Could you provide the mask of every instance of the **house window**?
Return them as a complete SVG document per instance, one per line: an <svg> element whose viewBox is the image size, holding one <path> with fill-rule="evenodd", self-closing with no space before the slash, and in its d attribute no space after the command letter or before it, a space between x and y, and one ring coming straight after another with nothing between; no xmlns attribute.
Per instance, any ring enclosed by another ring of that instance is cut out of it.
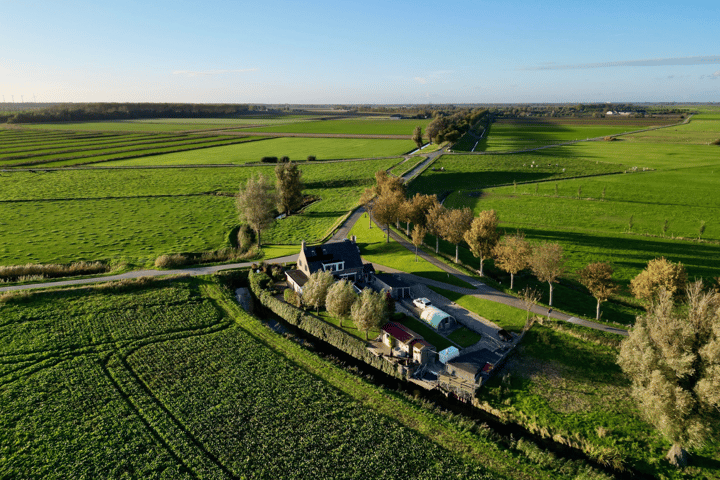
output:
<svg viewBox="0 0 720 480"><path fill-rule="evenodd" d="M340 262L338 262L326 264L323 264L323 269L326 271L335 272L344 270L344 261Z"/></svg>

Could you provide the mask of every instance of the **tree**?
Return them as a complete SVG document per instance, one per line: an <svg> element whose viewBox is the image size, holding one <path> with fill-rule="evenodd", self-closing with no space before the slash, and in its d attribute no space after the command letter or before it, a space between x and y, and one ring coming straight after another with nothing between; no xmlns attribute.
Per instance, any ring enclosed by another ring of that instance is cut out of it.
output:
<svg viewBox="0 0 720 480"><path fill-rule="evenodd" d="M443 238L456 246L455 263L459 262L459 245L464 239L464 233L470 229L473 219L473 212L467 207L460 209L450 209L441 219L440 224Z"/></svg>
<svg viewBox="0 0 720 480"><path fill-rule="evenodd" d="M387 312L385 304L385 297L382 292L377 293L368 288L365 287L351 308L351 317L356 327L365 332L365 339L368 340L368 331L373 328L379 327L385 321Z"/></svg>
<svg viewBox="0 0 720 480"><path fill-rule="evenodd" d="M601 303L605 301L618 290L619 286L612 280L613 269L611 265L604 262L597 262L588 265L577 273L580 275L580 281L590 292L593 297L597 300L596 315L596 320L600 320L600 309Z"/></svg>
<svg viewBox="0 0 720 480"><path fill-rule="evenodd" d="M434 205L429 210L426 216L426 223L429 233L435 236L436 240L436 244L435 253L437 254L439 250L439 239L442 233L442 219L447 214L447 210L443 205L436 201Z"/></svg>
<svg viewBox="0 0 720 480"><path fill-rule="evenodd" d="M479 216L473 219L470 229L464 234L464 238L474 256L480 259L480 275L483 276L483 267L484 259L492 255L492 250L499 240L500 235L497 229L499 220L494 209L480 212Z"/></svg>
<svg viewBox="0 0 720 480"><path fill-rule="evenodd" d="M372 214L374 217L376 222L382 225L385 225L387 229L387 243L389 243L390 233L390 229L389 224L393 222L397 217L398 211L404 200L404 196L400 191L394 190L384 189L380 195L375 200L372 207Z"/></svg>
<svg viewBox="0 0 720 480"><path fill-rule="evenodd" d="M674 306L672 292L663 289L659 291L647 313L638 317L627 339L622 342L618 362L622 369L632 382L632 393L644 415L672 445L667 455L668 460L676 466L683 466L687 460L687 448L700 446L715 433L720 422L718 415L720 408L720 296L714 292L702 293L702 282L696 282L687 288L687 307L678 309Z"/></svg>
<svg viewBox="0 0 720 480"><path fill-rule="evenodd" d="M341 328L343 325L343 319L347 317L350 313L351 308L357 297L352 284L344 278L331 285L327 292L326 301L326 308L328 312L339 320Z"/></svg>
<svg viewBox="0 0 720 480"><path fill-rule="evenodd" d="M275 203L275 196L272 192L272 188L268 182L267 178L260 173L256 175L252 175L247 181L244 187L241 185L240 190L236 198L236 204L239 214L240 221L246 223L252 228L256 235L258 248L261 244L261 232L268 228L273 220L273 211Z"/></svg>
<svg viewBox="0 0 720 480"><path fill-rule="evenodd" d="M649 261L647 267L631 281L630 287L632 292L635 297L650 303L660 290L663 289L672 295L677 297L681 294L687 282L687 274L683 265L680 263L675 264L662 257Z"/></svg>
<svg viewBox="0 0 720 480"><path fill-rule="evenodd" d="M526 286L521 292L522 297L521 297L527 313L526 320L526 324L524 330L530 329L530 312L535 305L539 302L541 295L536 289Z"/></svg>
<svg viewBox="0 0 720 480"><path fill-rule="evenodd" d="M514 284L514 275L520 271L527 267L530 256L532 252L529 243L525 240L524 235L518 232L517 234L503 236L498 243L493 249L493 254L496 258L495 264L504 271L510 273L511 277L510 289L512 289Z"/></svg>
<svg viewBox="0 0 720 480"><path fill-rule="evenodd" d="M314 307L318 313L320 307L324 306L329 288L335 280L332 273L329 271L319 270L313 273L312 273L303 287L302 298L303 301L306 305Z"/></svg>
<svg viewBox="0 0 720 480"><path fill-rule="evenodd" d="M422 129L421 126L416 126L414 130L412 135L412 139L416 144L418 148L418 149L422 147L423 143Z"/></svg>
<svg viewBox="0 0 720 480"><path fill-rule="evenodd" d="M418 249L420 245L422 245L425 236L428 230L424 227L416 224L413 229L412 236L412 242L415 247L415 261L418 262Z"/></svg>
<svg viewBox="0 0 720 480"><path fill-rule="evenodd" d="M302 172L295 163L291 162L278 164L275 168L277 203L278 212L290 215L292 211L296 210L303 204L303 195L302 193L303 185L301 181Z"/></svg>
<svg viewBox="0 0 720 480"><path fill-rule="evenodd" d="M556 283L558 278L565 270L565 261L562 247L556 243L543 243L535 246L529 259L529 265L534 275L542 282L547 282L549 285L549 300L548 305L552 307L553 295L553 283Z"/></svg>

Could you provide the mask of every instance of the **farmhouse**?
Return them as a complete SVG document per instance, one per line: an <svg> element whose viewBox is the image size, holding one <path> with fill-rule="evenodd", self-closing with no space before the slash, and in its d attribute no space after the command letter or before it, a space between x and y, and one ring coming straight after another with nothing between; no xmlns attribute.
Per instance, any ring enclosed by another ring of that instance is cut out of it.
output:
<svg viewBox="0 0 720 480"><path fill-rule="evenodd" d="M419 334L401 324L394 322L389 322L381 328L382 343L392 351L396 351L398 356L411 358L414 363L421 364L426 364L434 359L434 347Z"/></svg>
<svg viewBox="0 0 720 480"><path fill-rule="evenodd" d="M333 242L315 246L307 246L303 240L297 264L297 269L286 271L286 276L289 286L298 293L302 293L302 288L312 273L322 270L332 272L337 279L347 279L352 282L363 281L370 277L374 271L372 265L363 263L361 258L359 249L353 236L352 240L347 239L340 242Z"/></svg>

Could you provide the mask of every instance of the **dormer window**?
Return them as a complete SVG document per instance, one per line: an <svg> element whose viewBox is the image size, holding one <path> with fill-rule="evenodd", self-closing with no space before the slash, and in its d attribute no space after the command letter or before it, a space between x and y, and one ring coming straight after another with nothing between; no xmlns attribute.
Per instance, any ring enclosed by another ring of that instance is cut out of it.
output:
<svg viewBox="0 0 720 480"><path fill-rule="evenodd" d="M328 271L333 272L341 271L345 269L344 264L346 263L343 261L339 262L329 263L324 263L322 264L323 268L324 271Z"/></svg>

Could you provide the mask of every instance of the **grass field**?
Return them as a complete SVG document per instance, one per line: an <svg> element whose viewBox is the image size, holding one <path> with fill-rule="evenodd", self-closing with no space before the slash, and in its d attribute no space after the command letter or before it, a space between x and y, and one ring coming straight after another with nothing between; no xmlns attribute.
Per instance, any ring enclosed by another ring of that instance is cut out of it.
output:
<svg viewBox="0 0 720 480"><path fill-rule="evenodd" d="M259 171L274 178L274 165L243 168L75 170L40 172L11 172L0 175L0 265L34 263L65 263L82 259L123 258L132 263L150 261L162 254L213 250L228 245L228 233L238 223L233 196L249 176ZM305 194L318 196L320 200L307 207L301 215L294 215L277 222L263 237L266 243L299 245L302 240L312 243L321 239L338 219L354 207L363 189L371 183L375 171L392 167L398 159L302 165Z"/></svg>
<svg viewBox="0 0 720 480"><path fill-rule="evenodd" d="M193 278L95 290L87 289L21 296L0 303L2 337L12 339L0 349L0 424L4 433L0 476L56 478L287 478L356 478L367 475L376 478L432 478L440 475L466 478L569 478L581 472L589 478L601 478L582 464L555 461L534 463L519 450L508 450L498 446L471 422L461 429L458 420L430 412L399 396L364 382L276 334L239 309L230 296L213 283Z"/></svg>
<svg viewBox="0 0 720 480"><path fill-rule="evenodd" d="M535 325L526 335L520 348L503 369L502 374L492 380L482 392L480 400L507 417L525 425L544 436L562 438L598 458L603 458L607 461L624 463L654 477L667 478L720 478L720 449L712 444L693 453L690 467L684 472L677 471L662 459L671 445L657 434L652 427L643 421L630 394L630 385L616 364L618 351L614 347L598 345L541 325Z"/></svg>
<svg viewBox="0 0 720 480"><path fill-rule="evenodd" d="M387 119L352 119L312 121L249 129L253 131L262 132L293 133L351 134L360 135L404 135L411 136L415 127L420 126L423 130L432 119L393 120Z"/></svg>
<svg viewBox="0 0 720 480"><path fill-rule="evenodd" d="M527 312L499 303L486 300L469 295L464 295L448 290L435 287L429 287L434 291L472 312L494 323L500 327L509 331L520 332L526 323L527 317Z"/></svg>
<svg viewBox="0 0 720 480"><path fill-rule="evenodd" d="M113 166L176 165L225 164L236 164L258 162L265 156L289 157L294 161L304 161L309 156L314 156L319 160L388 157L401 155L414 149L414 143L409 140L318 138L287 138L270 139L261 141L197 151L140 158L111 162L106 164Z"/></svg>

